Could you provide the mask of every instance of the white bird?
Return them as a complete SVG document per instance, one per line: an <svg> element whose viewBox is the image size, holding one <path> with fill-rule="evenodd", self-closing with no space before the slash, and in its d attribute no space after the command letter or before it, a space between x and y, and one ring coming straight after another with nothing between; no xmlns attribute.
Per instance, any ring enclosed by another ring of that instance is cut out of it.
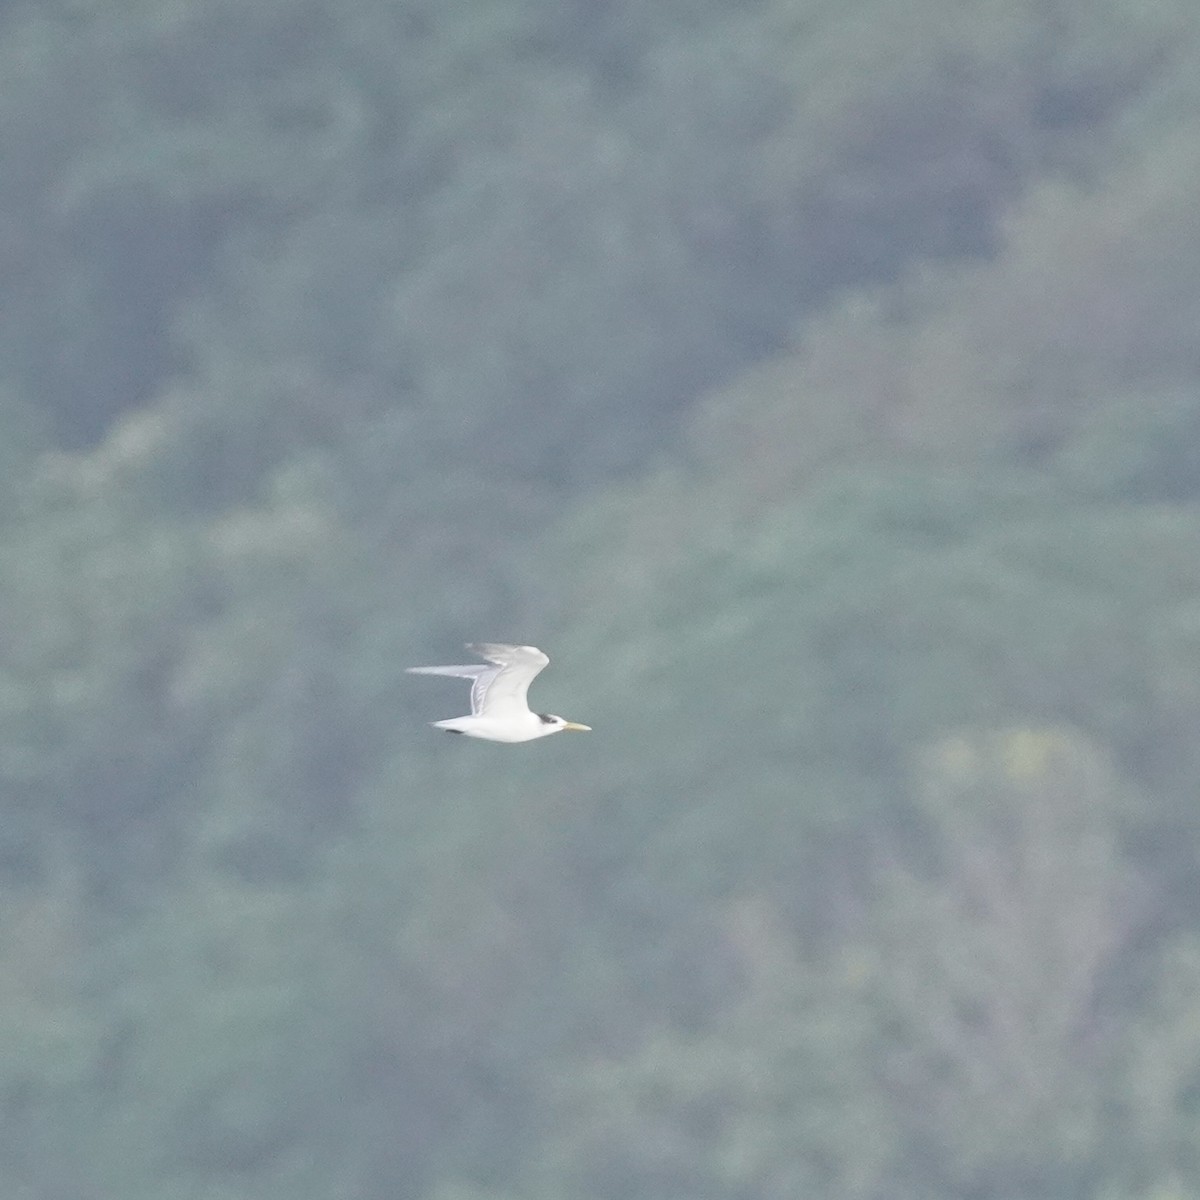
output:
<svg viewBox="0 0 1200 1200"><path fill-rule="evenodd" d="M487 665L477 664L407 668L409 673L472 679L471 715L434 722L433 726L447 731L498 742L517 743L533 740L561 731L591 731L589 726L568 721L556 715L535 713L528 707L527 694L530 683L549 662L548 656L535 647L492 643L469 643L466 648L486 660Z"/></svg>

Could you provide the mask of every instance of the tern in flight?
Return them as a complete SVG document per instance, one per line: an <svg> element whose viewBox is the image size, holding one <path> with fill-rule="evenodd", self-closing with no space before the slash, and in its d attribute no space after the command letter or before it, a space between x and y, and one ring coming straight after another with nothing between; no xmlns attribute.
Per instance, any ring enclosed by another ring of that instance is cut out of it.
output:
<svg viewBox="0 0 1200 1200"><path fill-rule="evenodd" d="M537 739L561 731L591 731L589 726L569 721L556 715L533 712L526 703L529 684L549 662L548 656L536 647L495 643L469 643L466 648L486 660L486 664L474 664L407 668L410 673L472 679L470 715L433 722L435 728L496 742L519 743Z"/></svg>

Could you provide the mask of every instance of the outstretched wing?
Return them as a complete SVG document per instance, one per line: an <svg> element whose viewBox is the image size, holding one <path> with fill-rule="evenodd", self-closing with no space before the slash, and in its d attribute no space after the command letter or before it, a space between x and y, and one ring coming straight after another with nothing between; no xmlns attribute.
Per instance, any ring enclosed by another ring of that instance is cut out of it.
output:
<svg viewBox="0 0 1200 1200"><path fill-rule="evenodd" d="M483 698L487 690L489 678L499 672L496 666L484 664L468 664L406 668L407 673L445 676L472 679L471 703L472 715L478 714L481 710Z"/></svg>
<svg viewBox="0 0 1200 1200"><path fill-rule="evenodd" d="M472 679L471 702L472 716L486 712L492 715L528 711L527 694L530 682L550 661L545 654L534 647L492 643L467 644L468 649L487 660L487 664L453 665L407 668L408 673Z"/></svg>
<svg viewBox="0 0 1200 1200"><path fill-rule="evenodd" d="M466 647L493 665L477 677L472 689L472 709L474 714L486 712L491 715L502 715L508 712L520 713L528 711L527 692L531 682L549 662L548 657L536 647L491 643L471 643Z"/></svg>

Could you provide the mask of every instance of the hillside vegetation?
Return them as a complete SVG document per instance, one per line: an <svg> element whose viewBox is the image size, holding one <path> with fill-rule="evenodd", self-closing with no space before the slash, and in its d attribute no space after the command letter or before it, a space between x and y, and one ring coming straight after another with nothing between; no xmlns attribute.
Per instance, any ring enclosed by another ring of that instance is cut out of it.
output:
<svg viewBox="0 0 1200 1200"><path fill-rule="evenodd" d="M1200 223L1200 16L1183 1L673 0L263 0L12 1L0 9L0 907L0 1192L30 1200L1173 1200L1200 1194ZM462 712L466 688L402 675L477 638L536 642L554 659L534 699L596 732L517 748L442 737L424 722Z"/></svg>

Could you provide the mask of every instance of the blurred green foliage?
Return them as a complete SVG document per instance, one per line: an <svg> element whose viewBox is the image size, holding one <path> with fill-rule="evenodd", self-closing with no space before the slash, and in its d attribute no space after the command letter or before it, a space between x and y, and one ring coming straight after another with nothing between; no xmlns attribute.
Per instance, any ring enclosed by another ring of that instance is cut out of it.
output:
<svg viewBox="0 0 1200 1200"><path fill-rule="evenodd" d="M36 1200L793 1200L1171 1200L1200 1192L1200 910L1196 781L1200 774L1200 235L1200 17L1178 0L1037 3L766 0L743 4L260 0L255 4L15 2L0 16L0 771L0 1188ZM594 725L593 736L516 749L435 737L422 724L466 704L462 687L410 686L400 671L480 636L538 642L554 656L537 703Z"/></svg>

